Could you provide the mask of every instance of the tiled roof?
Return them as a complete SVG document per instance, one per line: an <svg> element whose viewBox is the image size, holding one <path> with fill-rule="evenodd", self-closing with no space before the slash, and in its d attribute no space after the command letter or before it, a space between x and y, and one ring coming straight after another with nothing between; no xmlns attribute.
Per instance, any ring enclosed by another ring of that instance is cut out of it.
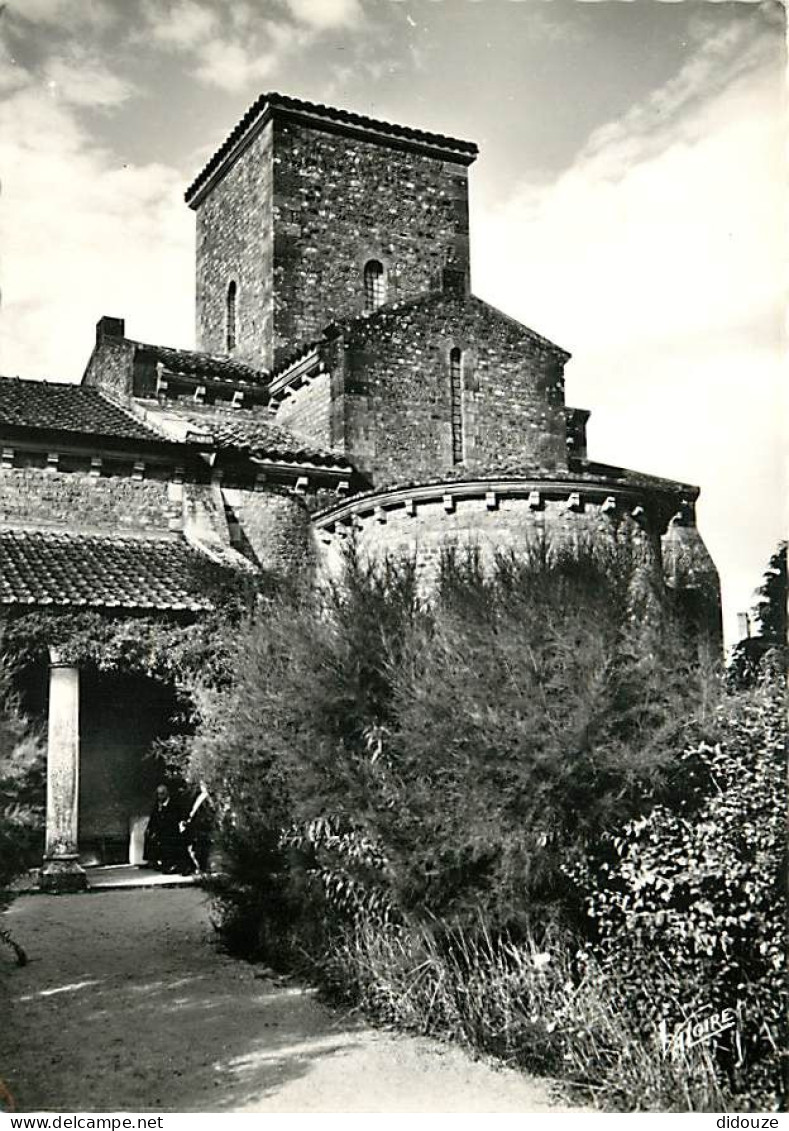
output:
<svg viewBox="0 0 789 1131"><path fill-rule="evenodd" d="M320 518L338 508L391 492L439 488L444 485L451 487L465 483L499 482L509 480L513 482L542 480L552 483L568 483L568 489L585 484L592 488L610 488L613 492L617 488L641 489L671 496L680 496L694 502L699 493L699 488L688 484L661 478L619 467L577 460L570 468L547 468L513 459L483 467L461 467L447 468L442 474L421 479L409 479L380 482L372 487L345 497L340 503L335 501L315 512L313 518Z"/></svg>
<svg viewBox="0 0 789 1131"><path fill-rule="evenodd" d="M160 415L164 429L168 418L187 423L186 441L214 444L221 449L235 449L248 455L291 463L307 463L319 466L350 467L348 459L339 453L311 445L281 426L272 419L239 409L220 414L212 405L202 412L193 406L186 409L167 403L161 407L145 407L153 424Z"/></svg>
<svg viewBox="0 0 789 1131"><path fill-rule="evenodd" d="M290 97L274 92L268 92L260 95L249 108L186 191L185 198L188 202L200 187L210 176L254 122L264 111L277 109L288 110L319 117L342 124L375 131L395 138L451 150L473 158L479 152L476 143L367 117L356 113Z"/></svg>
<svg viewBox="0 0 789 1131"><path fill-rule="evenodd" d="M232 358L200 352L178 349L136 341L132 343L136 349L154 357L156 361L160 361L171 372L209 379L217 379L237 383L247 383L257 385L267 385L269 380L268 372Z"/></svg>
<svg viewBox="0 0 789 1131"><path fill-rule="evenodd" d="M0 605L44 606L117 609L183 610L196 611L210 609L213 605L205 593L206 570L215 570L214 566L183 541L73 534L59 531L26 531L0 530Z"/></svg>
<svg viewBox="0 0 789 1131"><path fill-rule="evenodd" d="M126 411L105 398L99 390L88 386L0 377L0 425L68 432L112 437L125 440L163 442L162 437Z"/></svg>

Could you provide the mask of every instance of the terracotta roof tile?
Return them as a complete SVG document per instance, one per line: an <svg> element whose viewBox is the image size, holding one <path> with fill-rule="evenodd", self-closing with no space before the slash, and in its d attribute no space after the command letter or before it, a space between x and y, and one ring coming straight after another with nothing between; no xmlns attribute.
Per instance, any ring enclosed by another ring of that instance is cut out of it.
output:
<svg viewBox="0 0 789 1131"><path fill-rule="evenodd" d="M249 108L186 191L185 198L188 202L262 113L269 109L288 110L321 117L344 125L367 129L399 139L445 149L465 155L471 160L479 153L476 143L368 117L352 112L290 97L274 92L267 92L260 95Z"/></svg>
<svg viewBox="0 0 789 1131"><path fill-rule="evenodd" d="M268 385L269 375L267 371L230 357L211 354L199 351L192 351L133 341L136 349L152 356L172 372L192 376L258 385Z"/></svg>
<svg viewBox="0 0 789 1131"><path fill-rule="evenodd" d="M110 401L98 390L88 386L4 377L0 377L0 425L63 431L129 440L162 442L162 437L131 414Z"/></svg>
<svg viewBox="0 0 789 1131"><path fill-rule="evenodd" d="M161 409L145 406L153 423L160 412L164 423L167 417L186 422L195 431L185 433L188 441L214 444L221 449L235 449L246 454L291 463L308 463L319 466L351 467L348 459L339 453L312 445L269 418L241 409L220 413L212 405L201 411L192 406L182 408L167 402Z"/></svg>
<svg viewBox="0 0 789 1131"><path fill-rule="evenodd" d="M156 541L139 538L85 535L56 531L1 530L0 535L0 605L201 611L213 607L205 592L206 570L216 570L201 554L182 541Z"/></svg>

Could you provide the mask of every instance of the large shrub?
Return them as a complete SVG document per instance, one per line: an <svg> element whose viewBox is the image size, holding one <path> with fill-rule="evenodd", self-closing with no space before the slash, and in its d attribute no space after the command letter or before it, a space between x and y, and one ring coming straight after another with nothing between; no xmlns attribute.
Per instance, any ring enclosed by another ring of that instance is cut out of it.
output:
<svg viewBox="0 0 789 1131"><path fill-rule="evenodd" d="M21 873L40 861L43 844L44 783L45 763L43 738L32 727L20 710L13 682L12 667L7 657L0 655L0 894Z"/></svg>
<svg viewBox="0 0 789 1131"><path fill-rule="evenodd" d="M689 747L684 755L690 792L682 813L662 805L630 823L610 841L614 858L585 870L588 912L594 924L595 950L608 970L615 971L641 1015L661 1025L670 1040L696 1023L699 1038L712 1045L732 1091L757 1107L777 1106L782 1090L782 1058L786 1053L785 927L786 923L785 850L786 701L783 678L767 667L755 688L728 696L706 741ZM705 1035L705 1027L724 1030L714 1038Z"/></svg>
<svg viewBox="0 0 789 1131"><path fill-rule="evenodd" d="M203 728L194 752L194 770L208 779L222 799L239 884L254 887L257 874L273 885L283 873L322 878L322 890L353 891L372 887L402 914L475 922L481 909L491 926L516 930L566 910L561 861L669 793L688 722L706 701L706 686L694 652L675 629L665 592L625 541L607 562L582 549L561 554L539 544L522 559L501 559L484 572L475 553L447 557L432 600L423 599L412 561L367 566L350 554L343 584L264 605L234 642L239 660L232 690L208 695L201 705ZM282 842L284 829L304 830L318 819L332 821L333 841ZM344 837L375 845L377 864L338 849Z"/></svg>

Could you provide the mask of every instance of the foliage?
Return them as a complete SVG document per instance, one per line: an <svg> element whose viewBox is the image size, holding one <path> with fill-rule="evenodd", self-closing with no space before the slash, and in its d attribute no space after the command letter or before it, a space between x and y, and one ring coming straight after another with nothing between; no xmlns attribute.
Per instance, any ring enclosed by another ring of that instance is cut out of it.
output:
<svg viewBox="0 0 789 1131"><path fill-rule="evenodd" d="M362 1006L368 1014L386 1024L443 1038L497 1056L509 1064L560 1080L571 1096L614 1111L721 1111L727 1106L708 1048L702 1045L676 1050L669 1048L659 1027L651 1022L645 1025L620 979L589 956L580 958L568 939L552 931L538 940L529 934L517 942L491 936L482 923L472 933L461 927L447 935L439 924L383 926L364 920L334 938L331 950L316 958L311 973L336 996ZM681 981L665 970L663 992L681 993Z"/></svg>
<svg viewBox="0 0 789 1131"><path fill-rule="evenodd" d="M17 877L40 859L44 798L44 742L21 713L13 687L12 669L7 656L0 656L0 893Z"/></svg>
<svg viewBox="0 0 789 1131"><path fill-rule="evenodd" d="M564 853L580 853L607 828L644 811L673 787L674 751L707 691L702 671L672 624L670 609L652 617L650 607L663 599L626 543L613 561L601 562L582 548L565 555L538 543L525 559L499 558L487 572L475 553L445 559L434 602L424 601L413 562L387 562L376 569L350 555L343 585L329 586L320 599L270 603L233 639L238 652L234 687L205 694L200 706L204 724L194 750L193 771L209 781L252 842L295 825L302 832L319 818L373 845L382 862L375 884L402 913L474 920L480 907L492 924L514 930L545 911L561 913L564 882L557 865ZM323 842L320 851L327 891L333 868L346 890L371 882L366 865L347 857L339 864Z"/></svg>
<svg viewBox="0 0 789 1131"><path fill-rule="evenodd" d="M734 688L751 687L758 679L763 660L768 652L772 653L772 664L778 663L785 674L789 669L789 641L787 637L787 542L780 542L770 559L764 574L762 583L756 592L757 599L749 618L757 626L757 633L737 642L732 650L729 666L729 680Z"/></svg>
<svg viewBox="0 0 789 1131"><path fill-rule="evenodd" d="M520 1065L568 1079L601 1106L627 1110L745 1110L776 1105L778 1052L782 1048L780 828L783 737L782 683L767 672L758 687L728 694L675 623L668 598L631 544L619 544L605 557L577 546L571 555L537 543L523 559L500 557L483 569L478 555L448 555L428 601L413 563L389 561L375 569L350 554L343 585L263 604L234 634L236 660L233 684L201 690L201 730L192 746L192 771L206 778L219 799L228 869L217 896L224 938L236 950L301 967L333 994L390 1023L466 1042ZM727 1019L719 1035L693 1042L677 1036L714 1017Z"/></svg>
<svg viewBox="0 0 789 1131"><path fill-rule="evenodd" d="M771 557L764 574L762 583L757 592L758 598L755 611L759 624L759 636L778 646L787 644L787 541L782 541Z"/></svg>
<svg viewBox="0 0 789 1131"><path fill-rule="evenodd" d="M774 1107L781 1090L781 1055L786 1050L785 925L785 697L782 677L766 668L757 688L732 695L721 708L712 740L688 748L683 759L694 766L695 809L683 815L662 805L627 825L611 839L616 859L585 870L588 912L596 927L594 948L607 971L615 971L644 1016L675 1031L686 1015L718 1015L728 1010L737 1023L716 1041L717 1057L735 1093L749 1093L756 1107ZM681 994L660 992L667 968L671 968L681 988Z"/></svg>

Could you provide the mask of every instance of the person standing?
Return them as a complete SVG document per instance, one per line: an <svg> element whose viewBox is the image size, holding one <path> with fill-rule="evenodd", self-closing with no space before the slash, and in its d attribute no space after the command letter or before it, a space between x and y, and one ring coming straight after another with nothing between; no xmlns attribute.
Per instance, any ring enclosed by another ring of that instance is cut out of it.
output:
<svg viewBox="0 0 789 1131"><path fill-rule="evenodd" d="M163 783L157 786L155 800L145 835L144 858L148 866L171 874L182 870L184 855L183 841L180 833L178 813L168 786Z"/></svg>
<svg viewBox="0 0 789 1131"><path fill-rule="evenodd" d="M186 847L190 860L197 871L203 873L208 871L212 829L214 817L213 805L205 782L201 779L198 783L198 792L187 815L179 824L179 828L185 839Z"/></svg>

